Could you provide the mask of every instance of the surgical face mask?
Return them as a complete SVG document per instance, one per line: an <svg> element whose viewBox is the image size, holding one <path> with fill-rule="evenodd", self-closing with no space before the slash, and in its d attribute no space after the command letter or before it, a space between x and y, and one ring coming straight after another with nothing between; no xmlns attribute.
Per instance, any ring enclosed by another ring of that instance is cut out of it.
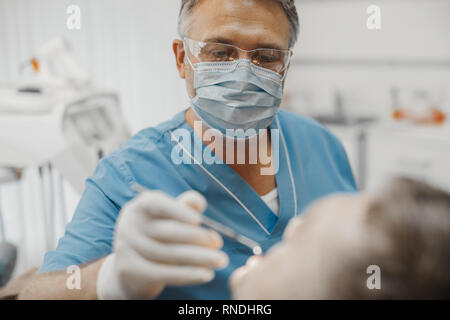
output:
<svg viewBox="0 0 450 320"><path fill-rule="evenodd" d="M277 113L282 97L282 86L283 78L279 73L255 65L246 59L223 62L201 62L193 65L187 56L188 61L194 70L194 87L197 95L191 100L192 107L196 114L208 127L219 130L223 135L241 138L249 138L258 133L260 129L266 129L272 122Z"/></svg>

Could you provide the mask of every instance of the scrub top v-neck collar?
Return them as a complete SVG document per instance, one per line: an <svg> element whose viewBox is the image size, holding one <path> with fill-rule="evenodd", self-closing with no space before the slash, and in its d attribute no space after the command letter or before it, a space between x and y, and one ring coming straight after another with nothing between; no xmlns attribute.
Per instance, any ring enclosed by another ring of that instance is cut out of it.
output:
<svg viewBox="0 0 450 320"><path fill-rule="evenodd" d="M182 128L189 130L192 138L190 144L182 140L177 140L170 130L171 138L175 144L178 142L180 146L198 161L190 165L199 166L201 170L208 174L210 179L226 192L238 203L241 210L237 213L226 213L229 214L250 215L252 225L240 226L238 225L233 227L237 231L257 241L263 241L273 237L279 237L282 233L288 221L297 214L297 199L296 190L292 174L291 161L288 156L286 143L277 115L274 121L269 128L272 129L279 129L279 138L278 145L272 141L272 154L276 160L276 152L278 155L278 171L275 175L277 187L279 191L280 209L278 216L272 211L256 192L241 176L225 163L221 164L208 164L199 159L200 155L194 154L195 146L203 152L207 147L193 130L191 126L184 121L184 111L177 116L183 116L183 121ZM204 213L208 216L208 210Z"/></svg>

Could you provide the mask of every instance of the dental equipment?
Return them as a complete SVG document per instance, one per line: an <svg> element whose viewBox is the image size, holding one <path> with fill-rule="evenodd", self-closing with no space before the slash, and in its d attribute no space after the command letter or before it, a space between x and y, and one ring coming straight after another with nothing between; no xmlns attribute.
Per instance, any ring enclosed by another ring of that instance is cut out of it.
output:
<svg viewBox="0 0 450 320"><path fill-rule="evenodd" d="M6 237L5 232L3 217L1 205L1 200L0 203L0 289L7 284L11 277L15 267L17 258L17 250L16 246L6 241Z"/></svg>
<svg viewBox="0 0 450 320"><path fill-rule="evenodd" d="M68 42L63 37L55 37L42 45L34 54L30 59L21 66L21 71L25 71L32 70L30 77L24 79L25 84L29 84L23 90L27 92L39 91L43 85L47 87L51 86L60 87L70 87L79 89L90 85L91 76L87 70L80 64L72 53L72 50ZM24 75L28 76L29 74Z"/></svg>
<svg viewBox="0 0 450 320"><path fill-rule="evenodd" d="M47 250L53 249L55 244L55 215L61 213L63 228L67 222L64 205L64 191L56 188L62 188L62 178L66 181L79 193L83 193L85 180L93 173L99 159L117 148L128 139L130 135L121 110L118 97L115 93L98 89L91 84L89 74L75 59L67 42L61 38L55 38L45 44L33 54L22 71L33 71L23 73L18 83L0 86L0 146L2 153L0 160L0 174L7 176L11 172L3 168L38 168L42 185L41 189ZM55 208L55 196L59 196L60 207Z"/></svg>

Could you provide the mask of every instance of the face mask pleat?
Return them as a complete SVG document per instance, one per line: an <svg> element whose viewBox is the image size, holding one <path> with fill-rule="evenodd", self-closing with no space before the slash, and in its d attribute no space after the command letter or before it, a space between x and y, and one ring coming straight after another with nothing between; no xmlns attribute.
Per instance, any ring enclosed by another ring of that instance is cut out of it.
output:
<svg viewBox="0 0 450 320"><path fill-rule="evenodd" d="M262 120L268 118L275 116L279 109L275 109L266 107L260 107L252 106L245 108L241 108L239 112L235 112L231 113L226 110L221 103L212 100L206 101L202 99L194 99L192 102L195 109L201 111L201 113L205 118L205 120L214 117L214 119L220 119L225 122L230 123L231 126L245 125L257 122ZM208 104L208 108L204 108L200 107L200 106ZM262 126L258 126L259 129Z"/></svg>
<svg viewBox="0 0 450 320"><path fill-rule="evenodd" d="M210 87L197 89L197 97L208 100L214 100L223 104L225 108L246 108L254 106L257 107L271 107L275 104L279 104L280 99L274 97L269 95L264 95L264 100L262 97L257 91L253 91L249 90L241 91L234 89L225 88L220 86L212 86Z"/></svg>
<svg viewBox="0 0 450 320"><path fill-rule="evenodd" d="M282 98L282 80L275 80L253 74L250 67L246 68L240 68L226 73L212 72L198 73L194 74L194 88L197 89L204 86L207 82L208 86L215 85L220 85L226 87L237 88L251 84L273 96L280 98Z"/></svg>

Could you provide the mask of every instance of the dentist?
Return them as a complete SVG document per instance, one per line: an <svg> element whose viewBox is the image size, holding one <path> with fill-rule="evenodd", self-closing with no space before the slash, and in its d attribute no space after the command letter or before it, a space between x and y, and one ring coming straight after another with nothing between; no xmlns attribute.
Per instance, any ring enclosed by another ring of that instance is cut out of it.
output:
<svg viewBox="0 0 450 320"><path fill-rule="evenodd" d="M336 192L354 192L356 187L345 151L339 141L328 131L315 122L279 109L284 85L299 27L297 11L293 0L182 0L179 18L180 40L173 40L173 50L180 77L186 80L187 93L191 99L190 106L170 120L155 127L142 130L117 151L101 160L93 176L87 180L85 190L73 218L55 250L47 253L38 274L22 292L19 298L50 299L230 299L228 278L235 269L243 265L252 253L250 249L201 225L202 214L257 242L265 252L281 239L288 220L300 214L315 199ZM66 267L77 264L81 271L81 290L68 290ZM137 195L133 187L136 183L150 190ZM203 159L206 153L213 161ZM255 139L259 148L253 148Z"/></svg>

